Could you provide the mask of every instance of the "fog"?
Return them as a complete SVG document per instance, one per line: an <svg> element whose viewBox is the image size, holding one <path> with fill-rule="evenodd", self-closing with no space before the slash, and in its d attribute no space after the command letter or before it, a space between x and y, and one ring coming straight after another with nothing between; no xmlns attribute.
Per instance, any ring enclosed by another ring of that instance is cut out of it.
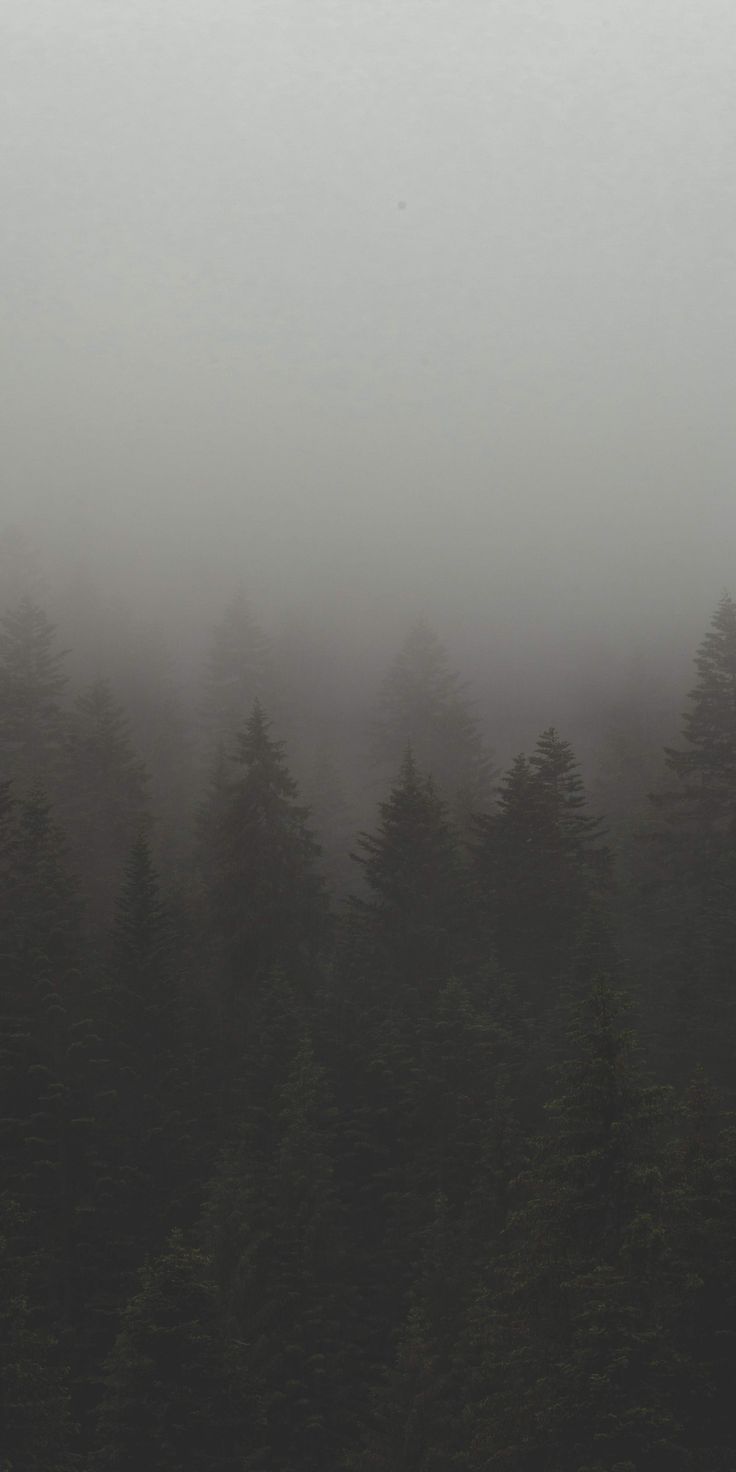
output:
<svg viewBox="0 0 736 1472"><path fill-rule="evenodd" d="M246 587L272 628L294 627L379 665L418 615L430 617L481 683L490 666L545 690L614 679L642 646L686 660L732 570L736 507L732 476L735 345L733 148L735 13L728 0L618 0L397 0L8 0L0 7L2 96L2 523L24 531L51 592L84 575L184 645L216 615L235 585Z"/></svg>

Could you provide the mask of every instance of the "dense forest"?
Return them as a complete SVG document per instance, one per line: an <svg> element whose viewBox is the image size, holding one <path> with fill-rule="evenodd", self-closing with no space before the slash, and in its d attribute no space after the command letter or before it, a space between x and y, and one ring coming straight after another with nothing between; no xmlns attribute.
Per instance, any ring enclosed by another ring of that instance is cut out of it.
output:
<svg viewBox="0 0 736 1472"><path fill-rule="evenodd" d="M187 689L178 688L150 643L94 672L77 653L73 608L56 620L33 589L14 598L0 624L0 1124L3 1171L0 1201L0 1467L6 1472L442 1472L731 1472L736 1462L736 1097L736 604L724 595L703 640L672 731L644 680L579 760L574 734L548 726L508 765L437 633L419 623L398 647L359 739L330 714L330 678L269 639L247 598L234 597L209 635L208 653Z"/></svg>

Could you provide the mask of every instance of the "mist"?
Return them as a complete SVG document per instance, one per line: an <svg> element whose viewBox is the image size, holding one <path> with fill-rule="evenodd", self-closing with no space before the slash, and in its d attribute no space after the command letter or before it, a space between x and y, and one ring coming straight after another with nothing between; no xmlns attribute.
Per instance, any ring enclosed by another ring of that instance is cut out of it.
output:
<svg viewBox="0 0 736 1472"><path fill-rule="evenodd" d="M734 12L724 3L555 3L313 3L156 0L155 4L27 1L2 8L3 268L2 387L3 521L24 528L52 576L76 558L117 595L174 621L194 605L207 617L243 581L270 621L288 616L386 646L423 613L480 660L501 643L532 671L644 644L692 639L730 576L736 514L732 487L734 342L732 145Z"/></svg>
<svg viewBox="0 0 736 1472"><path fill-rule="evenodd" d="M0 1465L36 1472L326 1472L624 1469L707 1472L736 1466L732 1401L736 1308L736 1004L736 617L734 496L736 8L726 0L0 0L0 446Z"/></svg>

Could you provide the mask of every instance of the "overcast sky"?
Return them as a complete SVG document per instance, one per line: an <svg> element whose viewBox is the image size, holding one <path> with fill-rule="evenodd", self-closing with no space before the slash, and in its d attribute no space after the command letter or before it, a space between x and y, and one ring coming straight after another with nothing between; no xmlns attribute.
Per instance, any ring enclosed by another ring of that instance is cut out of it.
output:
<svg viewBox="0 0 736 1472"><path fill-rule="evenodd" d="M260 596L315 597L362 618L384 604L472 623L484 609L494 618L590 629L616 617L668 618L680 606L711 607L736 567L735 392L736 330L736 7L731 0L110 0L0 0L0 153L2 173L0 377L1 520L29 520L53 539L96 541L101 566L126 565L131 578L243 574Z"/></svg>

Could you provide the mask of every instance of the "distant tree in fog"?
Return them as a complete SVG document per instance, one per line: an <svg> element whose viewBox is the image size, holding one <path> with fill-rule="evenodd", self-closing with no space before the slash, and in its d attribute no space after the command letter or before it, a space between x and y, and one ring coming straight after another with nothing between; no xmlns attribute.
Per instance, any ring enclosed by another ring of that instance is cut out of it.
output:
<svg viewBox="0 0 736 1472"><path fill-rule="evenodd" d="M410 745L419 766L433 778L456 819L463 827L472 813L489 805L494 767L462 680L450 665L446 648L431 628L423 621L412 629L389 670L380 692L373 732L373 757L382 766L396 771L406 749Z"/></svg>
<svg viewBox="0 0 736 1472"><path fill-rule="evenodd" d="M221 619L214 629L206 661L201 704L201 718L209 753L221 741L233 746L236 734L243 731L255 701L266 696L270 657L269 643L246 597L240 593L229 602Z"/></svg>
<svg viewBox="0 0 736 1472"><path fill-rule="evenodd" d="M0 620L0 779L12 779L17 790L28 792L35 786L53 787L58 771L64 728L61 700L67 681L62 669L65 652L56 649L56 630L43 609L25 594Z"/></svg>

